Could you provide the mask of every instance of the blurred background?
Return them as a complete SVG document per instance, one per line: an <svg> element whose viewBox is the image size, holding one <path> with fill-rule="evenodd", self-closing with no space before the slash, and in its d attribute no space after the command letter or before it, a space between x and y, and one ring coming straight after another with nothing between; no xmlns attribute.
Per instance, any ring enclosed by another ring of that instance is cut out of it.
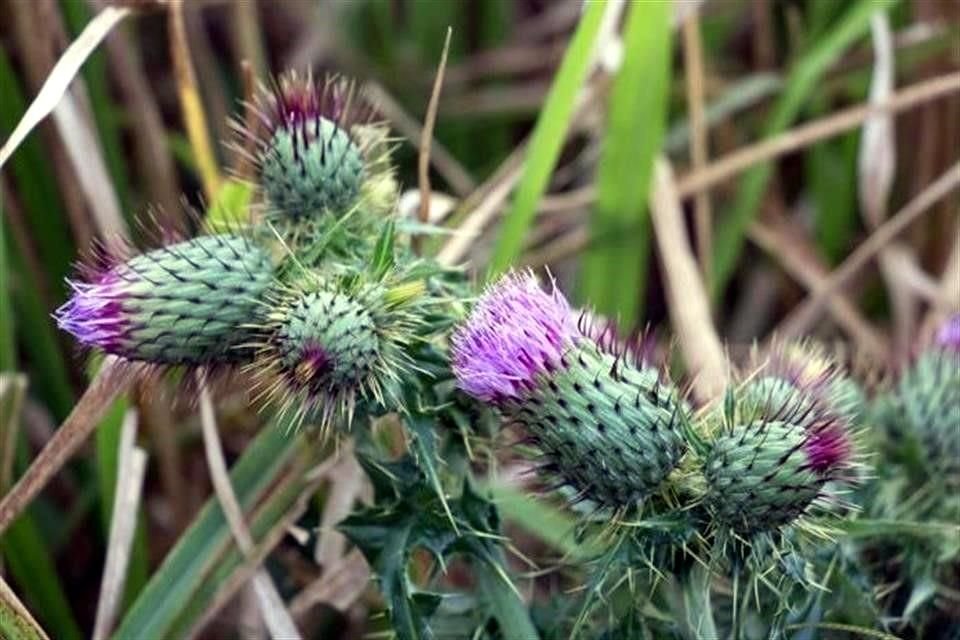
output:
<svg viewBox="0 0 960 640"><path fill-rule="evenodd" d="M449 26L451 37L430 152L428 222L458 233L428 233L422 250L482 273L512 264L550 270L573 297L618 320L623 329L666 326L689 294L668 276L649 212L652 176L679 201L716 330L734 354L769 336L813 333L840 348L856 366L878 372L897 370L938 314L960 307L960 235L956 184L960 149L960 4L951 0L723 0L617 3L588 25L580 0L265 0L219 1L0 0L0 139L6 141L71 43L108 5L123 9L53 112L22 142L1 170L3 238L0 247L0 496L72 410L91 377L87 359L50 318L69 292L65 281L93 245L125 237L140 246L152 246L165 229L189 230L197 223L185 211L222 203L242 207L248 196L233 177L246 169L231 146L230 118L245 119L242 103L254 84L286 69L340 72L358 79L399 138L395 154L404 215L419 216L421 137ZM144 386L114 405L94 437L0 539L4 575L54 638L86 637L93 625L113 503L122 417L129 406L139 407L141 443L150 456L124 602L131 602L211 493L195 408L170 391L160 399ZM211 575L194 614L176 627L217 637L236 626L245 593L225 575ZM299 616L356 638L377 598L361 588L305 598ZM270 557L286 596L296 598L319 574L313 559L282 543ZM229 460L242 452L260 424L241 399L225 394L220 425ZM322 514L326 495L343 496L333 481L310 508ZM812 295L842 277L842 296ZM863 108L872 101L889 105L883 113Z"/></svg>

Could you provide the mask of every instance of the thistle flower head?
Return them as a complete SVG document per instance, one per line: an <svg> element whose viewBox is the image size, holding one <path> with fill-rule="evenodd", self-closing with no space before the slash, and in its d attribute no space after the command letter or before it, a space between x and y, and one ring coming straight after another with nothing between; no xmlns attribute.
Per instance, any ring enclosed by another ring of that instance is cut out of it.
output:
<svg viewBox="0 0 960 640"><path fill-rule="evenodd" d="M935 341L937 345L943 349L953 351L960 354L960 312L947 319L939 329L937 333Z"/></svg>
<svg viewBox="0 0 960 640"><path fill-rule="evenodd" d="M496 403L505 416L523 427L528 441L539 448L547 462L540 468L576 492L576 498L616 510L634 507L659 488L686 450L681 427L687 418L685 405L656 369L638 367L579 332L566 300L555 288L549 293L542 290L531 274L507 275L489 288L453 339L453 370L463 391L481 400Z"/></svg>
<svg viewBox="0 0 960 640"><path fill-rule="evenodd" d="M827 481L843 478L853 464L854 447L849 434L841 423L830 420L811 425L798 425L787 422L758 419L753 422L734 426L714 440L704 462L704 473L708 487L706 504L717 523L744 535L773 531L794 521L816 505L827 501L823 488Z"/></svg>
<svg viewBox="0 0 960 640"><path fill-rule="evenodd" d="M476 305L467 321L452 337L453 369L462 389L470 395L485 401L500 401L510 398L518 398L523 390L531 388L539 375L555 369L559 364L565 351L573 345L576 337L576 327L567 301L555 286L550 293L544 291L531 273L507 275L489 287Z"/></svg>
<svg viewBox="0 0 960 640"><path fill-rule="evenodd" d="M755 377L744 385L739 394L738 400L740 404L769 419L782 418L792 422L811 423L828 419L845 419L851 426L859 422L864 411L864 398L859 388L845 373L842 367L828 355L823 347L811 341L779 343L773 347L764 361L757 366Z"/></svg>
<svg viewBox="0 0 960 640"><path fill-rule="evenodd" d="M346 285L318 278L280 288L269 302L270 310L266 324L257 329L262 338L258 346L257 357L249 366L262 397L279 404L282 412L295 411L295 424L315 418L324 429L342 418L349 426L358 400L368 398L382 403L389 383L399 381L412 365L404 350L418 321L392 301L391 290L379 283Z"/></svg>
<svg viewBox="0 0 960 640"><path fill-rule="evenodd" d="M900 417L899 433L918 444L932 476L939 477L951 484L960 483L960 430L957 425L960 418L960 350L955 346L958 329L958 316L947 321L940 329L933 344L921 353L899 381L895 391Z"/></svg>
<svg viewBox="0 0 960 640"><path fill-rule="evenodd" d="M292 73L279 77L271 91L261 91L254 106L260 118L261 132L248 132L238 127L243 135L253 136L256 144L255 157L261 183L268 201L270 215L277 220L297 220L330 212L338 218L355 205L368 174L363 146L355 135L354 128L370 120L372 111L367 104L358 98L351 83L338 77L315 81L311 75L303 76Z"/></svg>
<svg viewBox="0 0 960 640"><path fill-rule="evenodd" d="M58 326L76 337L81 343L127 359L162 364L215 364L241 361L250 354L239 347L245 336L242 327L256 319L259 300L273 279L273 265L268 252L240 234L203 236L151 251L115 265L86 282L71 282L73 296L54 313Z"/></svg>

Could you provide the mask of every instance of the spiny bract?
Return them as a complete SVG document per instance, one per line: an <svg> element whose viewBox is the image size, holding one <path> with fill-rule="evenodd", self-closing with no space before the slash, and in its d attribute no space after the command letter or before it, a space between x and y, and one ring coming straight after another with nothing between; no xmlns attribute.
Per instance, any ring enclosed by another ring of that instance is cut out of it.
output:
<svg viewBox="0 0 960 640"><path fill-rule="evenodd" d="M239 346L248 338L243 327L255 321L261 297L273 281L274 268L268 251L241 234L202 236L148 252L116 265L86 283L71 282L74 294L56 313L58 325L83 343L129 360L172 365L180 364L199 365L230 363L248 359L252 352Z"/></svg>
<svg viewBox="0 0 960 640"><path fill-rule="evenodd" d="M453 369L463 390L477 398L494 402L507 417L524 426L530 438L549 460L543 468L577 491L579 497L609 508L634 507L658 488L687 450L679 427L685 411L675 392L661 380L658 370L641 369L606 351L578 330L567 301L556 289L548 294L541 289L532 275L508 275L489 288L453 339Z"/></svg>

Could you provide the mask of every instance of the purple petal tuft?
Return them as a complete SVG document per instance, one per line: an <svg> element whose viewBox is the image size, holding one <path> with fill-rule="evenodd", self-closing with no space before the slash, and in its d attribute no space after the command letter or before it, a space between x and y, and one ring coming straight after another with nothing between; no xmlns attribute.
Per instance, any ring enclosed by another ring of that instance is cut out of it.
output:
<svg viewBox="0 0 960 640"><path fill-rule="evenodd" d="M960 312L949 318L941 327L936 338L936 343L941 347L952 350L960 354Z"/></svg>
<svg viewBox="0 0 960 640"><path fill-rule="evenodd" d="M841 423L831 421L812 428L804 444L804 450L806 454L809 467L819 474L828 476L832 472L847 466L851 460L853 452L853 445L846 430Z"/></svg>
<svg viewBox="0 0 960 640"><path fill-rule="evenodd" d="M93 282L88 283L70 282L73 293L70 299L54 313L59 328L68 332L84 344L97 347L111 353L116 352L128 326L128 317L123 308L124 290L124 282L114 271L108 271Z"/></svg>
<svg viewBox="0 0 960 640"><path fill-rule="evenodd" d="M484 401L497 401L509 398L517 398L524 388L529 388L540 374L560 366L562 355L572 345L577 333L576 324L567 301L555 286L550 294L541 288L532 273L506 275L487 289L467 320L453 335L453 370L464 392Z"/></svg>

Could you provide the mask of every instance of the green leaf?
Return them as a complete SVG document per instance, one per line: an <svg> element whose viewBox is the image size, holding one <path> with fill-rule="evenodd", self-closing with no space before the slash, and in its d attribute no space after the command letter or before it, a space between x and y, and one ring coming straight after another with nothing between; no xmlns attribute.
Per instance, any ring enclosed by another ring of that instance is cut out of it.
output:
<svg viewBox="0 0 960 640"><path fill-rule="evenodd" d="M582 17L566 51L542 110L532 133L522 174L513 203L502 225L490 264L491 276L505 271L520 253L525 236L535 216L538 204L546 189L562 148L579 93L588 72L597 35L607 4L602 1L586 4Z"/></svg>
<svg viewBox="0 0 960 640"><path fill-rule="evenodd" d="M785 90L776 103L762 132L764 138L780 134L794 122L811 94L816 90L823 75L848 47L868 31L871 17L877 11L889 10L898 0L859 0L849 8L830 30L821 37L815 44L794 66L787 79ZM711 283L713 297L720 295L733 275L744 246L746 233L758 212L761 200L772 175L772 165L768 161L749 171L741 181L732 209L719 219L714 238L714 278Z"/></svg>
<svg viewBox="0 0 960 640"><path fill-rule="evenodd" d="M372 452L358 451L359 461L372 477L376 491L376 504L351 515L337 526L362 552L376 574L390 614L393 629L400 640L418 640L432 637L429 619L438 602L433 593L417 587L408 575L408 567L413 551L419 548L427 550L443 568L446 556L460 552L471 558L485 587L484 593L506 638L537 638L536 633L503 568L497 544L499 521L496 510L491 503L474 492L466 481L460 497L442 503L430 485L419 481L410 457L398 462L381 462Z"/></svg>
<svg viewBox="0 0 960 640"><path fill-rule="evenodd" d="M629 330L636 326L646 287L650 236L647 212L647 200L654 158L661 146L665 132L669 99L671 58L671 5L665 2L631 3L624 32L625 58L613 84L609 108L609 115L597 180L597 205L590 222L591 243L583 258L580 288L581 298L590 302L597 312L618 319L622 329Z"/></svg>

